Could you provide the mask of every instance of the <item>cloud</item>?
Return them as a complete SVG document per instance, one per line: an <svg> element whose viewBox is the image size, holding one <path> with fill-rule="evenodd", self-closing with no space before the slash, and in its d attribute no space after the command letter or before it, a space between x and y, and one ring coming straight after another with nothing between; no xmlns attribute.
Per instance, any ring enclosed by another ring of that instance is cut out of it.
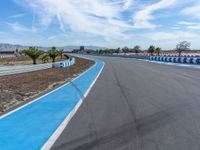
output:
<svg viewBox="0 0 200 150"><path fill-rule="evenodd" d="M177 23L180 25L181 25L186 28L191 29L200 29L200 23L198 22L189 22L185 21L181 21Z"/></svg>
<svg viewBox="0 0 200 150"><path fill-rule="evenodd" d="M192 6L190 6L182 10L181 13L184 15L191 16L191 17L200 19L200 2L198 1Z"/></svg>
<svg viewBox="0 0 200 150"><path fill-rule="evenodd" d="M149 6L148 6L145 8L139 11L134 15L133 20L134 20L134 24L135 28L154 28L158 26L150 22L151 21L155 19L156 19L153 15L154 12L161 9L165 9L172 6L176 4L176 0L160 0L160 1Z"/></svg>
<svg viewBox="0 0 200 150"><path fill-rule="evenodd" d="M150 39L157 41L169 40L184 39L191 39L198 38L199 40L199 35L192 32L186 31L175 31L171 32L157 32L149 34L148 33L148 37L150 37Z"/></svg>
<svg viewBox="0 0 200 150"><path fill-rule="evenodd" d="M126 10L130 10L133 6L134 5L136 0L127 0L124 2L123 9Z"/></svg>
<svg viewBox="0 0 200 150"><path fill-rule="evenodd" d="M189 29L198 29L199 31L200 27L200 23L199 25L193 25L186 27Z"/></svg>
<svg viewBox="0 0 200 150"><path fill-rule="evenodd" d="M9 19L12 18L19 18L23 17L27 15L26 13L20 13L18 14L12 15L8 17Z"/></svg>
<svg viewBox="0 0 200 150"><path fill-rule="evenodd" d="M182 37L188 39L196 38L197 34L196 30L199 30L200 26L197 22L198 15L200 14L198 9L199 5L193 5L197 0L182 1L178 0L101 0L12 0L24 7L28 11L33 12L32 25L34 27L27 27L27 25L23 25L23 21L27 21L27 17L19 23L10 23L9 26L16 32L32 32L36 31L35 27L42 32L36 32L40 35L46 38L46 42L55 43L59 43L68 41L72 43L80 42L80 44L87 44L87 42L93 42L114 45L123 45L128 43L130 46L133 40L142 40L143 43L154 40L173 40ZM189 20L192 22L183 21L178 22L180 18L180 13L185 16L184 20ZM148 39L143 37L153 30L155 33L148 34ZM141 39L136 39L137 35L140 35ZM155 29L149 31L145 29ZM29 22L31 23L31 18L29 18ZM159 29L160 33L155 31ZM39 39L35 39L36 42ZM163 26L161 28L157 27Z"/></svg>
<svg viewBox="0 0 200 150"><path fill-rule="evenodd" d="M172 29L174 30L178 30L182 28L178 26L177 26L173 26Z"/></svg>
<svg viewBox="0 0 200 150"><path fill-rule="evenodd" d="M121 15L121 11L123 6L127 8L133 3L129 0L123 1L118 1L118 3L113 3L109 0L78 0L74 1L62 0L34 0L36 1L28 0L22 0L17 3L23 3L32 9L34 8L36 14L40 19L41 24L47 27L53 24L59 23L61 31L65 32L67 28L74 32L78 32L91 34L99 36L108 37L114 37L118 39L127 39L129 36L123 33L133 28L127 21L122 19Z"/></svg>
<svg viewBox="0 0 200 150"><path fill-rule="evenodd" d="M179 22L178 23L178 24L183 25L193 25L197 24L193 22L181 21Z"/></svg>
<svg viewBox="0 0 200 150"><path fill-rule="evenodd" d="M30 29L21 24L20 24L17 22L13 23L7 23L12 30L17 33L28 32L36 32L36 28L34 28L34 27Z"/></svg>

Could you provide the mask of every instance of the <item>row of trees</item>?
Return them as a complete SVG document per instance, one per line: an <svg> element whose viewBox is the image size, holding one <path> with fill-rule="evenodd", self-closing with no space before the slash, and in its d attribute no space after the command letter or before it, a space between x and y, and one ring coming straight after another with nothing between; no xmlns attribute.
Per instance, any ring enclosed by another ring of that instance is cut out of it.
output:
<svg viewBox="0 0 200 150"><path fill-rule="evenodd" d="M136 53L136 55L141 52L145 52L143 51L142 51L140 46L138 45L134 46L133 48L123 47L124 48L111 49L99 50L98 53L103 54L108 54L117 53L117 54L121 52L126 53L124 54L128 53L133 52L131 53ZM191 45L190 43L186 41L183 41L179 43L176 46L175 50L179 55L180 56L182 55L180 54L184 51L190 50L190 45ZM163 50L159 47L155 47L154 45L150 45L150 46L147 51L149 53L152 55L155 53L158 55L160 55L160 54L162 51Z"/></svg>
<svg viewBox="0 0 200 150"><path fill-rule="evenodd" d="M33 63L33 64L37 64L37 59L41 58L41 60L45 63L49 61L49 59L52 59L52 62L55 62L57 57L60 56L61 60L62 59L64 52L64 50L63 49L59 50L56 49L56 47L52 47L51 50L49 50L46 52L35 47L31 47L27 50L25 50L19 51L19 54L23 54L30 57L32 59ZM69 56L65 55L63 56L67 57Z"/></svg>
<svg viewBox="0 0 200 150"><path fill-rule="evenodd" d="M126 53L132 52L133 53L137 53L135 54L142 52L142 51L139 45L134 46L136 47L130 48L126 47L120 48L120 47L116 49L111 49L99 50L98 53L103 54L108 54L117 53L117 54L121 52Z"/></svg>
<svg viewBox="0 0 200 150"><path fill-rule="evenodd" d="M131 52L138 54L138 53L142 52L141 47L138 45L134 46L131 50L131 48L125 47L122 48L122 52L126 53Z"/></svg>
<svg viewBox="0 0 200 150"><path fill-rule="evenodd" d="M120 47L116 49L111 49L99 50L98 53L103 54L108 54L117 53L117 54L121 52L126 53L124 54L129 53L136 53L136 55L141 52L144 52L140 49L142 48L138 45L137 45L132 48L125 47L121 48ZM149 49L148 52L153 54L155 52L159 54L161 52L161 48L155 48L152 44Z"/></svg>
<svg viewBox="0 0 200 150"><path fill-rule="evenodd" d="M182 52L190 50L191 43L186 41L183 41L179 43L176 45L175 51L179 54L180 57ZM153 55L153 53L157 53L158 57L159 55L162 51L163 50L159 47L156 48L155 46L151 45L148 50L147 52L152 54L150 55Z"/></svg>

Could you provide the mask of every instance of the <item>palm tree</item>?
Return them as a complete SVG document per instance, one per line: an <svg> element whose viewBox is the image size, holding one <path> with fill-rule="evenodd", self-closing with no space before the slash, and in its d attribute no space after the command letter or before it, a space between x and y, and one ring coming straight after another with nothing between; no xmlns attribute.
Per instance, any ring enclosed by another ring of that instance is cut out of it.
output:
<svg viewBox="0 0 200 150"><path fill-rule="evenodd" d="M151 57L155 51L155 46L151 45L148 50L148 53L151 53Z"/></svg>
<svg viewBox="0 0 200 150"><path fill-rule="evenodd" d="M44 54L41 59L43 62L44 63L48 62L49 60L49 55L45 54Z"/></svg>
<svg viewBox="0 0 200 150"><path fill-rule="evenodd" d="M158 57L160 55L161 51L162 51L160 47L158 47L155 49L155 53L157 53Z"/></svg>
<svg viewBox="0 0 200 150"><path fill-rule="evenodd" d="M62 49L58 51L60 57L62 60L62 57L64 53L64 49Z"/></svg>
<svg viewBox="0 0 200 150"><path fill-rule="evenodd" d="M36 62L39 57L44 54L44 51L40 50L38 50L38 49L34 47L31 47L27 50L23 50L22 53L28 56L33 60L33 64L37 64L37 62Z"/></svg>
<svg viewBox="0 0 200 150"><path fill-rule="evenodd" d="M56 57L60 55L59 54L58 50L56 50L56 47L52 47L52 49L48 51L48 54L49 56L52 60L52 62L55 62Z"/></svg>

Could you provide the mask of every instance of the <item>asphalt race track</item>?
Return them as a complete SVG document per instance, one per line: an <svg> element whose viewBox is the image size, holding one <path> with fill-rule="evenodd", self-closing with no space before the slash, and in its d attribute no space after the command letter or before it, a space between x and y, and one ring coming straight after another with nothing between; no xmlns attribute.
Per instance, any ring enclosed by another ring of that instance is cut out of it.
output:
<svg viewBox="0 0 200 150"><path fill-rule="evenodd" d="M200 150L200 70L196 69L158 64L133 59L102 57L94 57L103 60L106 64L102 73L96 83L78 111L52 148L56 150Z"/></svg>

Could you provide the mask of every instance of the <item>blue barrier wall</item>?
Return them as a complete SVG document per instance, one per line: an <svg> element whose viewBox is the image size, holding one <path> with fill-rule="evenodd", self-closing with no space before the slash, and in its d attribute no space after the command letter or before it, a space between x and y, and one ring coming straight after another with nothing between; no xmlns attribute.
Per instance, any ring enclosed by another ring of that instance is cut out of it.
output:
<svg viewBox="0 0 200 150"><path fill-rule="evenodd" d="M194 57L172 57L158 56L150 56L149 60L154 61L170 62L175 63L180 63L195 64L200 64L200 57L192 58Z"/></svg>
<svg viewBox="0 0 200 150"><path fill-rule="evenodd" d="M71 66L74 64L75 64L75 59L73 56L73 58L68 60L55 63L52 65L53 69L54 67L59 68L63 68Z"/></svg>

